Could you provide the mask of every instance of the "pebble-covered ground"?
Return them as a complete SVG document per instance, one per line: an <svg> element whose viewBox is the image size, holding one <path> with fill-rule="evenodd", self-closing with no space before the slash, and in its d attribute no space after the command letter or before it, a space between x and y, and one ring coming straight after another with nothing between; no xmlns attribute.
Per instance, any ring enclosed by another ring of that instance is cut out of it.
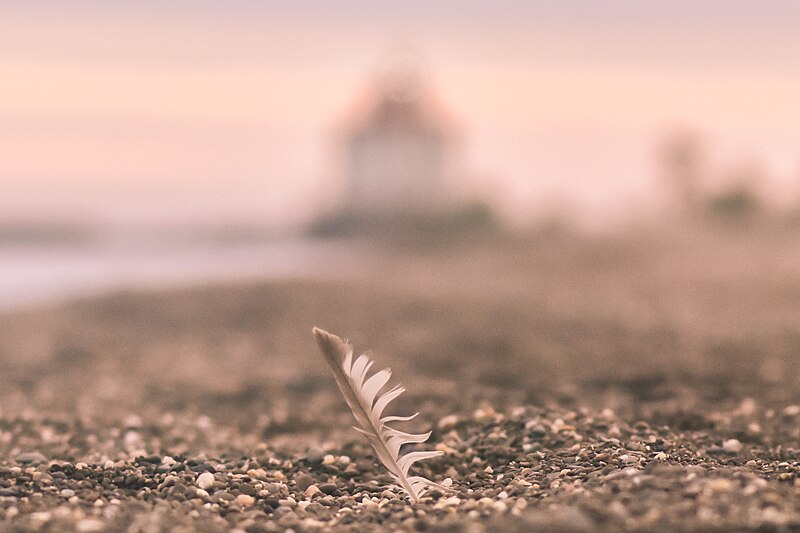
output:
<svg viewBox="0 0 800 533"><path fill-rule="evenodd" d="M640 421L630 425L608 410L599 412L522 408L503 413L484 408L467 417L449 416L439 419L433 441L446 455L429 462L420 472L449 485L449 493L435 492L413 506L396 490L388 488L391 481L360 440L344 439L338 445L312 446L302 453L261 443L246 453L182 455L150 454L145 448L175 440L190 444L209 442L225 449L225 442L213 442L228 432L204 420L163 420L152 426L131 418L117 427L101 428L53 420L3 420L3 438L15 443L14 455L0 470L0 486L5 524L9 529L59 531L211 531L238 529L246 532L337 529L354 531L405 530L558 530L577 531L635 529L640 530L791 530L800 528L800 484L797 480L798 450L769 443L780 437L785 426L797 422L800 406L791 406L780 413L758 413L765 424L752 428L756 406L747 401L733 412L714 414L714 424L726 431L674 430Z"/></svg>
<svg viewBox="0 0 800 533"><path fill-rule="evenodd" d="M189 289L162 293L120 294L0 317L0 530L17 531L429 531L800 531L800 314L800 240L741 236L724 241L603 240L560 236L521 244L404 252L354 280L296 281ZM413 506L397 491L363 439L350 429L351 417L310 335L315 324L354 340L357 349L373 348L378 367L389 366L408 390L393 406L394 413L422 412L410 429L434 428L428 447L446 452L420 464L416 472L447 486Z"/></svg>

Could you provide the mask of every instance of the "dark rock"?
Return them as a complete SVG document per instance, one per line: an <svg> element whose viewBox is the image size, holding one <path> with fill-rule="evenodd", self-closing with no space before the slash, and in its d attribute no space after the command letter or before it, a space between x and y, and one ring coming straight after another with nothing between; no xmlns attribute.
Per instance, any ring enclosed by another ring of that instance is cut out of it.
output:
<svg viewBox="0 0 800 533"><path fill-rule="evenodd" d="M305 491L310 485L314 484L314 479L309 475L305 473L300 473L296 475L295 474L294 479L295 483L300 490L301 491Z"/></svg>
<svg viewBox="0 0 800 533"><path fill-rule="evenodd" d="M327 495L336 496L340 496L341 492L334 483L324 483L318 486L321 492Z"/></svg>
<svg viewBox="0 0 800 533"><path fill-rule="evenodd" d="M24 452L15 456L14 458L18 463L29 464L35 464L47 462L49 460L44 455L38 452Z"/></svg>

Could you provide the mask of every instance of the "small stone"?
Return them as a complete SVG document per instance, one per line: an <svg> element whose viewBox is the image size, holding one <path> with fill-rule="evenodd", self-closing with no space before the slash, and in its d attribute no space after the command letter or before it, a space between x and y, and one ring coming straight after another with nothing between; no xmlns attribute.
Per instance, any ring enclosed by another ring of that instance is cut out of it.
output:
<svg viewBox="0 0 800 533"><path fill-rule="evenodd" d="M216 499L219 501L227 501L225 502L233 501L235 498L231 493L223 491L220 491L215 494Z"/></svg>
<svg viewBox="0 0 800 533"><path fill-rule="evenodd" d="M123 445L126 451L136 456L140 455L144 455L144 453L140 453L140 449L144 447L144 441L141 436L137 431L133 430L128 430L125 434L123 438Z"/></svg>
<svg viewBox="0 0 800 533"><path fill-rule="evenodd" d="M198 476L196 481L196 485L202 489L206 489L210 488L213 484L215 480L213 475L209 472L204 472Z"/></svg>
<svg viewBox="0 0 800 533"><path fill-rule="evenodd" d="M288 507L289 508L293 508L297 507L297 501L293 498L291 496L284 499L279 500L279 504L282 506Z"/></svg>
<svg viewBox="0 0 800 533"><path fill-rule="evenodd" d="M800 405L789 405L783 409L783 414L786 416L792 417L797 416L800 412Z"/></svg>
<svg viewBox="0 0 800 533"><path fill-rule="evenodd" d="M369 459L360 459L356 461L356 466L359 472L366 473L372 471L375 465L373 461Z"/></svg>
<svg viewBox="0 0 800 533"><path fill-rule="evenodd" d="M506 503L500 500L493 502L492 506L494 510L501 513L506 511L507 507Z"/></svg>
<svg viewBox="0 0 800 533"><path fill-rule="evenodd" d="M31 521L41 524L48 522L52 519L52 513L44 511L42 512L34 512L29 515Z"/></svg>
<svg viewBox="0 0 800 533"><path fill-rule="evenodd" d="M529 434L534 437L542 437L547 434L547 430L542 424L535 421L529 421L525 427Z"/></svg>
<svg viewBox="0 0 800 533"><path fill-rule="evenodd" d="M458 423L458 417L455 415L449 415L440 419L437 424L439 428L446 428L454 426Z"/></svg>
<svg viewBox="0 0 800 533"><path fill-rule="evenodd" d="M78 521L75 526L77 532L82 533L92 533L104 531L106 528L103 522L99 520L89 518L85 518Z"/></svg>
<svg viewBox="0 0 800 533"><path fill-rule="evenodd" d="M24 452L19 454L14 458L18 463L22 463L26 464L31 463L42 463L47 462L47 458L42 454L38 452Z"/></svg>
<svg viewBox="0 0 800 533"><path fill-rule="evenodd" d="M460 498L456 496L453 496L439 500L435 505L434 508L442 508L450 506L458 506L461 502Z"/></svg>
<svg viewBox="0 0 800 533"><path fill-rule="evenodd" d="M65 489L61 490L60 495L65 498L70 498L74 496L75 494L74 490L70 489Z"/></svg>
<svg viewBox="0 0 800 533"><path fill-rule="evenodd" d="M324 483L319 486L319 490L325 494L335 496L340 496L341 492L334 483Z"/></svg>
<svg viewBox="0 0 800 533"><path fill-rule="evenodd" d="M235 499L236 504L242 507L248 507L252 506L255 502L255 498L249 495L245 494L239 494Z"/></svg>
<svg viewBox="0 0 800 533"><path fill-rule="evenodd" d="M708 487L711 492L720 493L730 492L733 488L733 483L727 479L721 478L711 480L708 484Z"/></svg>
<svg viewBox="0 0 800 533"><path fill-rule="evenodd" d="M304 491L310 487L314 482L313 478L309 475L304 473L300 473L294 476L294 480L299 490Z"/></svg>
<svg viewBox="0 0 800 533"><path fill-rule="evenodd" d="M318 485L312 484L304 491L305 496L309 498L310 498L317 494L321 492L319 487L316 486Z"/></svg>
<svg viewBox="0 0 800 533"><path fill-rule="evenodd" d="M733 454L737 454L741 452L743 447L740 441L736 439L728 439L723 442L722 447L723 451L727 453Z"/></svg>
<svg viewBox="0 0 800 533"><path fill-rule="evenodd" d="M757 409L757 405L754 399L750 398L744 398L735 412L742 416L750 416L754 415Z"/></svg>
<svg viewBox="0 0 800 533"><path fill-rule="evenodd" d="M314 464L322 462L322 461L325 456L324 450L320 447L312 446L308 451L306 456L307 462Z"/></svg>
<svg viewBox="0 0 800 533"><path fill-rule="evenodd" d="M126 416L122 424L127 428L138 428L142 426L142 421L141 417L135 414L131 414Z"/></svg>
<svg viewBox="0 0 800 533"><path fill-rule="evenodd" d="M251 469L247 471L247 475L253 479L265 479L267 475L266 471L261 468L257 468L259 469Z"/></svg>
<svg viewBox="0 0 800 533"><path fill-rule="evenodd" d="M280 494L281 490L281 484L275 483L266 483L263 488L269 493L272 494Z"/></svg>
<svg viewBox="0 0 800 533"><path fill-rule="evenodd" d="M279 499L273 497L268 497L263 500L264 505L274 509L280 508L281 502Z"/></svg>

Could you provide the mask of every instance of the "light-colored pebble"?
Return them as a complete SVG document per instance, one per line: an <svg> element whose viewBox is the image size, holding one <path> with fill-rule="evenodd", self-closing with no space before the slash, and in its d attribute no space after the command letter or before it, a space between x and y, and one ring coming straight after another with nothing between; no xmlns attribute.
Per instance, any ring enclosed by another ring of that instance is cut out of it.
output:
<svg viewBox="0 0 800 533"><path fill-rule="evenodd" d="M204 472L198 476L196 481L196 485L202 489L206 489L210 488L213 484L215 479L213 475L209 472Z"/></svg>
<svg viewBox="0 0 800 533"><path fill-rule="evenodd" d="M742 444L739 440L735 439L728 439L723 442L722 447L725 452L730 453L740 453L742 450Z"/></svg>
<svg viewBox="0 0 800 533"><path fill-rule="evenodd" d="M248 507L252 506L255 502L255 498L249 495L245 494L238 494L235 499L236 504L242 507Z"/></svg>
<svg viewBox="0 0 800 533"><path fill-rule="evenodd" d="M104 523L100 520L89 518L85 518L78 521L75 526L77 532L82 533L91 533L103 531L106 529Z"/></svg>

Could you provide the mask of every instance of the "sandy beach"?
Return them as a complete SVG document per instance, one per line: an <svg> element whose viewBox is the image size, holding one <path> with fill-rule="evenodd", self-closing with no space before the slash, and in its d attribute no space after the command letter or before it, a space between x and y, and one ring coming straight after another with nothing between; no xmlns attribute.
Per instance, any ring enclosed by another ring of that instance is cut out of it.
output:
<svg viewBox="0 0 800 533"><path fill-rule="evenodd" d="M753 228L743 231L721 229L695 234L659 233L589 236L555 232L522 237L454 241L425 246L374 244L368 261L341 277L204 284L168 290L118 292L0 315L0 528L9 531L220 531L427 530L440 531L619 530L788 531L800 527L797 475L800 444L800 321L800 240L792 229ZM411 429L434 428L427 448L445 451L417 472L451 488L412 505L396 490L364 440L350 428L351 416L310 336L315 324L352 340L358 350L373 349L377 369L389 366L408 390L391 408L398 414L421 412Z"/></svg>

